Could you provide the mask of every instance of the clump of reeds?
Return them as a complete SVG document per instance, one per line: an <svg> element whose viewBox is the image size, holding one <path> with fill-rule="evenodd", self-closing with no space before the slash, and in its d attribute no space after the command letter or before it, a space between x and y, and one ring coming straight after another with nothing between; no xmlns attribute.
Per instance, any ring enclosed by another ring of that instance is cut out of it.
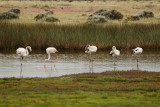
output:
<svg viewBox="0 0 160 107"><path fill-rule="evenodd" d="M140 46L144 48L152 49L156 49L160 48L160 24L132 24L110 25L103 26L99 25L66 25L44 24L15 24L4 22L0 22L0 49L3 50L13 50L21 46L25 47L25 46L29 45L34 49L40 50L44 49L49 46L53 46L59 49L68 50L77 50L84 49L84 47L88 44L92 45L96 45L99 49L107 49L114 45L120 48L128 49L134 47Z"/></svg>

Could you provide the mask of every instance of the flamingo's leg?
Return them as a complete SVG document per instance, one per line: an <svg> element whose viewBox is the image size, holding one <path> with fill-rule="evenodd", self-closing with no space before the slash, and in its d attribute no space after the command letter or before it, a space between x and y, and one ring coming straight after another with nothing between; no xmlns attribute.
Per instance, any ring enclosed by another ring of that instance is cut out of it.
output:
<svg viewBox="0 0 160 107"><path fill-rule="evenodd" d="M92 56L92 74L93 72L93 54Z"/></svg>
<svg viewBox="0 0 160 107"><path fill-rule="evenodd" d="M92 59L92 65L93 63L93 55L91 55Z"/></svg>
<svg viewBox="0 0 160 107"><path fill-rule="evenodd" d="M46 61L44 61L44 68L46 68Z"/></svg>
<svg viewBox="0 0 160 107"><path fill-rule="evenodd" d="M114 67L115 65L115 56L113 60L114 60Z"/></svg>
<svg viewBox="0 0 160 107"><path fill-rule="evenodd" d="M55 52L56 58L56 63L58 60L58 56Z"/></svg>
<svg viewBox="0 0 160 107"><path fill-rule="evenodd" d="M55 60L54 66L55 68L55 63L58 62L58 56L55 52L56 58L56 62Z"/></svg>
<svg viewBox="0 0 160 107"><path fill-rule="evenodd" d="M21 78L22 72L22 63L23 57L20 58L21 66L20 76Z"/></svg>
<svg viewBox="0 0 160 107"><path fill-rule="evenodd" d="M139 69L138 64L138 56L137 59L137 69Z"/></svg>

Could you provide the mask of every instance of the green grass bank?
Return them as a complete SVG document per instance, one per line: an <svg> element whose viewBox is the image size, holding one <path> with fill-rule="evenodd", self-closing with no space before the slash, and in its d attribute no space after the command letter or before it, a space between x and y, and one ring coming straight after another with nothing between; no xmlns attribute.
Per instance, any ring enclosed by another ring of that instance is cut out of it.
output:
<svg viewBox="0 0 160 107"><path fill-rule="evenodd" d="M14 24L5 22L0 22L0 50L6 50L11 51L21 46L24 47L28 45L29 45L35 50L42 50L49 46L53 46L60 50L84 50L84 47L88 44L95 45L100 49L109 49L114 45L118 47L119 48L129 49L135 47L140 46L146 49L154 49L158 50L160 47L160 24L126 24L104 25L106 26L100 25L66 25L44 24L17 24L19 23Z"/></svg>
<svg viewBox="0 0 160 107"><path fill-rule="evenodd" d="M109 72L110 71L102 73L93 73L79 74L67 76L47 78L0 78L0 107L21 107L19 106L27 107L51 107L55 106L64 107L81 107L82 105L85 107L143 107L158 107L160 103L160 73L158 72L131 71L115 71Z"/></svg>

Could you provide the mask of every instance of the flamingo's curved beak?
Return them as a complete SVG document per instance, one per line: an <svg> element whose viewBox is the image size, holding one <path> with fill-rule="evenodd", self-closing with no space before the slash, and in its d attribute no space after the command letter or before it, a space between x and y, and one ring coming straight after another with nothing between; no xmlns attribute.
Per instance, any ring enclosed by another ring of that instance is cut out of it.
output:
<svg viewBox="0 0 160 107"><path fill-rule="evenodd" d="M30 53L32 50L33 49L30 49Z"/></svg>

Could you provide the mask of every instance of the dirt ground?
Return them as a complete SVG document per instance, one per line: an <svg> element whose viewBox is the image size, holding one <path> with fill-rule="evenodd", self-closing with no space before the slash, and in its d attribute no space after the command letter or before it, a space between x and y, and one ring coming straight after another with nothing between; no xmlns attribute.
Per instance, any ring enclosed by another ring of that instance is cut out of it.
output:
<svg viewBox="0 0 160 107"><path fill-rule="evenodd" d="M155 16L155 18L143 19L139 21L131 22L128 23L155 23L160 22L160 2L158 1L96 1L92 2L86 1L75 1L71 2L65 1L0 1L0 12L8 11L9 9L14 8L20 8L21 11L20 18L15 20L11 20L11 22L26 23L46 23L42 21L35 21L34 18L37 14L41 13L45 13L45 10L50 10L54 11L54 15L52 15L60 20L59 24L84 24L88 16L96 11L96 10L101 9L116 9L121 12L124 16L123 20L109 20L108 22L109 24L118 23L122 23L124 19L128 16L134 15L139 12L143 10L148 10L154 12Z"/></svg>

